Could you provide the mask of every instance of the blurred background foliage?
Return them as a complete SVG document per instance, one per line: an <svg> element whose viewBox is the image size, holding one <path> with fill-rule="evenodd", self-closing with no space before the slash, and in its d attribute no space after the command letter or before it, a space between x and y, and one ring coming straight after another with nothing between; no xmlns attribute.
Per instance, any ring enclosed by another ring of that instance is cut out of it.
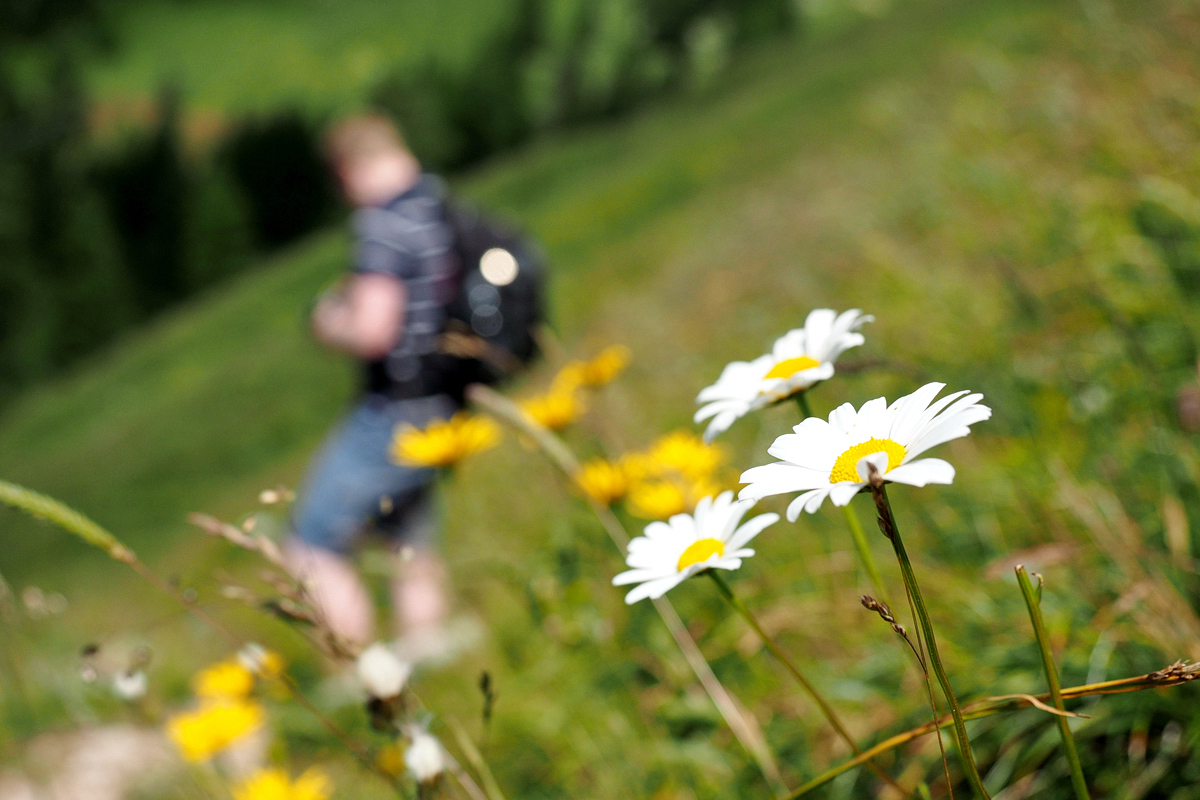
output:
<svg viewBox="0 0 1200 800"><path fill-rule="evenodd" d="M9 310L0 329L0 402L22 386L58 370L110 340L116 333L251 265L253 256L271 252L337 217L340 208L317 147L320 128L331 111L363 101L395 116L423 164L442 173L460 170L545 132L624 113L651 97L683 87L703 89L721 72L737 47L791 30L796 14L789 0L508 0L483 13L472 0L455 0L433 14L416 2L388 4L361 0L333 7L323 3L155 3L114 0L22 0L6 5L2 158L11 177L0 210L9 258L0 277L0 294ZM184 116L180 103L192 93L208 98L213 80L259 84L262 70L291 73L289 60L301 49L277 28L282 19L348 47L369 48L362 29L381 31L385 37L425 26L393 49L425 51L419 62L380 63L364 72L350 64L358 86L334 83L338 98L290 96L313 75L305 73L251 110L235 102ZM87 91L88 74L129 71L141 58L151 62L122 88L140 90L132 102L115 89L93 102ZM465 23L473 38L463 56L448 62L445 32ZM330 17L351 22L330 34L323 29Z"/></svg>
<svg viewBox="0 0 1200 800"><path fill-rule="evenodd" d="M1047 576L1045 612L1065 686L1133 674L1200 656L1198 295L1200 282L1200 10L1185 0L1028 0L764 3L619 2L180 2L4 5L0 204L0 472L89 512L224 616L287 650L299 681L345 724L368 738L364 720L281 627L218 599L222 574L253 575L253 565L183 526L187 511L262 515L264 530L284 523L253 506L260 488L296 482L310 453L353 393L353 367L316 349L303 332L303 308L347 263L347 242L313 142L328 116L372 103L397 115L422 157L451 172L455 191L518 219L543 241L554 266L553 313L566 351L585 355L614 340L634 349L629 375L605 391L569 440L582 454L618 454L690 422L694 396L729 359L752 357L815 306L860 307L879 318L841 376L813 394L816 413L938 380L984 392L996 415L946 451L959 470L956 485L893 493L961 695L1040 691L1044 681L1011 570L1020 561ZM608 582L621 566L594 520L537 456L512 443L469 464L449 483L447 549L463 609L487 623L485 642L454 667L418 676L422 697L476 734L510 798L766 796L765 784L696 689L650 608L626 608ZM139 717L76 677L78 647L96 639L115 652L152 644L151 680L168 701L185 698L187 675L222 645L94 554L46 528L0 510L0 572L9 582L1 694L0 755L27 767L27 741L46 731ZM864 738L924 721L923 689L889 630L856 604L865 588L837 515L823 514L763 534L736 587ZM1200 796L1200 696L1190 687L1087 701L1075 732L1096 796L1181 800ZM793 786L846 752L705 584L693 581L672 594L716 671L762 723ZM1053 722L1034 710L972 723L989 786L1015 797L1068 797ZM741 421L730 433L730 482L795 421L790 407ZM330 759L319 727L283 706L271 712L282 746L296 762ZM889 768L935 780L941 765L929 739L897 753ZM342 797L383 797L386 790L333 761ZM824 798L871 797L875 779L855 772L822 790ZM500 697L485 737L476 682L486 668ZM554 359L526 383L548 381ZM145 796L180 797L170 785Z"/></svg>

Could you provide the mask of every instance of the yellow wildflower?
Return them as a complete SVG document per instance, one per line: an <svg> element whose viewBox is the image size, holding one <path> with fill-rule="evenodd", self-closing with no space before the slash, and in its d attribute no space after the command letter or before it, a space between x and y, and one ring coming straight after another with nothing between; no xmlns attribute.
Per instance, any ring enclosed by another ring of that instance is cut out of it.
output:
<svg viewBox="0 0 1200 800"><path fill-rule="evenodd" d="M586 384L585 377L588 370L588 364L578 360L569 362L558 371L551 383L551 393L562 392L572 392Z"/></svg>
<svg viewBox="0 0 1200 800"><path fill-rule="evenodd" d="M198 673L193 680L193 690L198 697L209 699L226 698L234 699L247 697L254 688L254 674L242 664L237 661L223 661L212 665Z"/></svg>
<svg viewBox="0 0 1200 800"><path fill-rule="evenodd" d="M584 385L595 387L604 385L612 381L625 369L631 358L631 353L628 348L620 345L613 345L604 349L594 358L583 365L581 381Z"/></svg>
<svg viewBox="0 0 1200 800"><path fill-rule="evenodd" d="M666 519L676 514L683 513L689 510L688 497L684 487L675 481L663 480L653 480L634 484L629 490L627 505L629 512L635 516L647 519Z"/></svg>
<svg viewBox="0 0 1200 800"><path fill-rule="evenodd" d="M332 787L327 775L314 767L302 773L293 783L282 769L260 769L252 776L233 788L233 800L325 800L331 795Z"/></svg>
<svg viewBox="0 0 1200 800"><path fill-rule="evenodd" d="M576 483L586 495L602 505L609 505L625 496L629 489L629 476L620 464L615 464L604 459L592 459L584 464L575 477Z"/></svg>
<svg viewBox="0 0 1200 800"><path fill-rule="evenodd" d="M647 454L635 452L623 455L618 463L630 482L634 482L646 479L655 473L652 462Z"/></svg>
<svg viewBox="0 0 1200 800"><path fill-rule="evenodd" d="M409 465L433 467L446 467L454 465L468 456L489 449L497 444L500 438L500 429L490 418L459 412L450 421L435 420L422 431L410 425L401 426L397 431L392 442L391 453L393 461Z"/></svg>
<svg viewBox="0 0 1200 800"><path fill-rule="evenodd" d="M377 751L375 761L378 768L385 773L394 777L401 775L405 772L406 768L404 759L405 749L402 745L396 742L392 742L384 745Z"/></svg>
<svg viewBox="0 0 1200 800"><path fill-rule="evenodd" d="M222 699L207 702L194 711L182 713L170 719L167 724L167 732L178 747L186 760L195 762L207 760L239 739L259 728L263 724L265 713L261 705L245 700Z"/></svg>
<svg viewBox="0 0 1200 800"><path fill-rule="evenodd" d="M519 406L529 418L543 427L552 430L560 430L576 420L584 412L584 404L575 392L551 391L550 393L522 401Z"/></svg>
<svg viewBox="0 0 1200 800"><path fill-rule="evenodd" d="M646 454L653 472L660 475L678 474L692 481L710 477L721 465L725 459L724 450L718 446L704 443L701 437L688 431L677 431L660 438Z"/></svg>
<svg viewBox="0 0 1200 800"><path fill-rule="evenodd" d="M673 477L662 479L651 479L633 483L628 490L627 509L635 516L645 519L655 519L664 520L676 514L691 512L702 498L719 494L721 490L720 484L706 476L694 481Z"/></svg>

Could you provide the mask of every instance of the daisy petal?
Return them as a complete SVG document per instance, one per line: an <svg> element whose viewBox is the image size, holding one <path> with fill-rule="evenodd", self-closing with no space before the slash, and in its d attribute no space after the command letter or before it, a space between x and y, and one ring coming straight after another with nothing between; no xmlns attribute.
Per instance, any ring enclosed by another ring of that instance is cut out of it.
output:
<svg viewBox="0 0 1200 800"><path fill-rule="evenodd" d="M733 550L739 549L754 538L766 528L780 520L779 515L774 513L765 513L752 518L739 527L728 540L727 548Z"/></svg>
<svg viewBox="0 0 1200 800"><path fill-rule="evenodd" d="M927 458L913 461L896 468L887 473L887 479L893 482L906 484L919 487L931 484L952 484L955 476L955 470L953 466L944 460L933 458Z"/></svg>
<svg viewBox="0 0 1200 800"><path fill-rule="evenodd" d="M855 483L840 483L833 486L829 493L830 499L835 506L842 507L848 505L855 495L862 489L865 484Z"/></svg>

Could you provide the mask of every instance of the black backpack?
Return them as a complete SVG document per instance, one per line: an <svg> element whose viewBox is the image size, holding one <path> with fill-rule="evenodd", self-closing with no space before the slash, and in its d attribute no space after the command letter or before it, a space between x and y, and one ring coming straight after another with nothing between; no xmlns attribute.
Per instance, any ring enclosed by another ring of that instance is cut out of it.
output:
<svg viewBox="0 0 1200 800"><path fill-rule="evenodd" d="M447 306L448 318L443 338L443 352L454 357L454 368L461 386L474 382L492 384L519 372L540 355L536 334L544 321L544 292L545 274L541 254L524 234L512 227L482 215L473 207L447 202L446 215L454 236L454 249L460 265L455 296Z"/></svg>

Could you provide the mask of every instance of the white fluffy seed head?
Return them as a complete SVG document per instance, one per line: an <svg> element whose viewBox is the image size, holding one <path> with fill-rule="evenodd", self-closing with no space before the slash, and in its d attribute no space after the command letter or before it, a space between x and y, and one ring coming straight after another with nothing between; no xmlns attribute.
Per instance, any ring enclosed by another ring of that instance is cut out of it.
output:
<svg viewBox="0 0 1200 800"><path fill-rule="evenodd" d="M404 753L405 765L417 783L429 783L438 777L447 767L445 752L437 738L417 726L411 726L408 731L410 742Z"/></svg>
<svg viewBox="0 0 1200 800"><path fill-rule="evenodd" d="M256 674L262 673L267 655L267 651L260 645L254 642L249 642L240 649L237 654L237 659L240 664L248 670Z"/></svg>
<svg viewBox="0 0 1200 800"><path fill-rule="evenodd" d="M357 661L357 673L360 681L369 694L378 698L385 699L398 696L405 685L412 671L412 667L398 658L387 645L377 641L362 652Z"/></svg>
<svg viewBox="0 0 1200 800"><path fill-rule="evenodd" d="M145 695L148 687L148 680L146 674L141 670L134 669L120 672L113 678L112 687L115 694L120 698L127 701L136 701Z"/></svg>

